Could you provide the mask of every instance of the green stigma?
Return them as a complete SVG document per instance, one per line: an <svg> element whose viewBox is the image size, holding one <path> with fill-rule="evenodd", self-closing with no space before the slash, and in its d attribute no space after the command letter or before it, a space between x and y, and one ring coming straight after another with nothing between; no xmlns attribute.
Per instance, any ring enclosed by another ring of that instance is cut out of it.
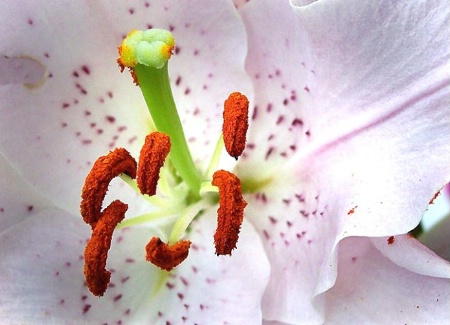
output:
<svg viewBox="0 0 450 325"><path fill-rule="evenodd" d="M191 194L195 199L200 197L199 191L204 179L194 164L172 94L168 71L168 61L171 57L175 42L173 35L168 31L160 29L151 29L144 31L135 30L129 33L120 46L118 63L122 70L126 67L130 69L137 85L140 87L152 118L157 130L169 136L172 144L169 158L179 175L191 190Z"/></svg>

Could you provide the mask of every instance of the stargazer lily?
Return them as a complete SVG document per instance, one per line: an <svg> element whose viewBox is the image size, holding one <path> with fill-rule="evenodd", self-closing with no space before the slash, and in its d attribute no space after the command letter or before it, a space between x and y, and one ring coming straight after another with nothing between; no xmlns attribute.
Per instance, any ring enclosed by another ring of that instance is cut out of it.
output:
<svg viewBox="0 0 450 325"><path fill-rule="evenodd" d="M196 0L112 4L104 2L44 3L1 3L0 78L0 186L0 318L7 323L252 324L440 323L448 319L450 265L406 233L415 227L435 194L450 181L449 50L449 7L439 2L340 1L294 2L255 0L244 3ZM248 133L244 112L249 103ZM133 72L120 74L116 58L121 68ZM224 112L224 102L234 113Z"/></svg>

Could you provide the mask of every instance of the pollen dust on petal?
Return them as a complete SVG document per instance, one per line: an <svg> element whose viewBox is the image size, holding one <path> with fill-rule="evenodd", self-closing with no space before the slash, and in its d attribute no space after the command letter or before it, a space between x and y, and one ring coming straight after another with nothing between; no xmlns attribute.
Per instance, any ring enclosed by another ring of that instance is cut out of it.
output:
<svg viewBox="0 0 450 325"><path fill-rule="evenodd" d="M187 258L189 250L191 243L189 240L181 240L177 242L172 245L169 245L163 242L157 237L153 237L146 246L146 259L150 262L162 269L167 271L171 271L175 267Z"/></svg>
<svg viewBox="0 0 450 325"><path fill-rule="evenodd" d="M145 142L141 150L140 155L137 173L137 184L142 194L152 195L156 194L157 183L159 179L159 173L170 150L171 145L169 136L159 132L153 132L146 136Z"/></svg>
<svg viewBox="0 0 450 325"><path fill-rule="evenodd" d="M238 92L231 93L224 104L223 119L223 127L222 129L225 147L229 155L236 159L242 155L246 142L246 136L248 128L248 116L249 102L246 96Z"/></svg>
<svg viewBox="0 0 450 325"><path fill-rule="evenodd" d="M217 255L231 255L231 251L235 248L238 240L241 225L243 221L243 216L244 210L247 204L242 195L241 183L238 177L232 173L224 170L219 170L214 173L212 183L219 188L219 205L217 222L218 222L216 231L214 235L214 239Z"/></svg>

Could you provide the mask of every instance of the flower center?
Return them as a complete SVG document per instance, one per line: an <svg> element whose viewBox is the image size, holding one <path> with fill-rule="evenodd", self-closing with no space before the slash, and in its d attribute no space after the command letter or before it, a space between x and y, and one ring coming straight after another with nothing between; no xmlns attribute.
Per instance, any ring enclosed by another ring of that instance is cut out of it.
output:
<svg viewBox="0 0 450 325"><path fill-rule="evenodd" d="M168 63L175 45L174 38L170 32L158 28L145 31L133 31L128 34L118 49L119 53L118 63L122 71L126 68L130 69L134 82L140 87L157 130L147 135L137 163L125 148L119 148L97 159L86 179L82 192L80 209L83 220L92 227L92 235L86 246L84 272L88 288L95 295L100 296L104 294L110 279L110 272L106 270L106 261L114 229L138 224L177 213L179 216L175 222L167 244L157 237L152 237L145 248L147 260L163 270L170 271L188 257L191 241L181 239L192 221L206 209L217 203L217 191L219 195L219 206L216 232L214 238L217 255L231 255L231 251L235 249L246 206L239 178L231 172L223 170L216 170L220 154L224 146L231 157L238 159L245 147L248 124L248 101L245 96L237 92L231 94L224 104L222 135L219 140L211 162L206 174L201 173L195 165L191 156L171 91L168 72ZM102 204L111 180L119 176L158 208L155 212L122 221L129 206L117 199L102 211Z"/></svg>

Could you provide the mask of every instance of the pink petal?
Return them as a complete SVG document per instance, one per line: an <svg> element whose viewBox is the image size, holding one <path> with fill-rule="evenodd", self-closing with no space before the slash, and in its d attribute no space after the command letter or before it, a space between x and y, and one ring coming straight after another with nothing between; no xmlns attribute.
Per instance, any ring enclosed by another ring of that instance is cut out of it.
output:
<svg viewBox="0 0 450 325"><path fill-rule="evenodd" d="M325 314L324 301L319 298L312 304L313 298L333 286L337 275L336 246L341 239L350 235L383 236L407 232L417 224L433 196L450 178L448 116L450 78L443 72L448 70L448 28L443 28L448 20L449 10L436 1L426 8L416 3L398 3L396 11L388 10L388 4L373 2L320 1L298 9L296 16L288 5L266 1L251 1L240 10L249 34L249 52L247 68L255 84L255 102L248 146L236 172L242 177L272 181L249 199L248 217L263 238L272 267L271 279L263 301L263 317L268 321L291 323L322 323Z"/></svg>
<svg viewBox="0 0 450 325"><path fill-rule="evenodd" d="M80 220L59 209L46 209L0 235L0 287L2 294L0 298L0 318L6 323L70 323L74 321L85 323L184 323L204 323L216 320L221 322L255 324L261 324L261 308L259 303L269 276L269 265L257 235L249 224L244 225L238 251L231 257L216 257L212 240L216 220L212 213L201 218L194 226L191 238L194 244L187 259L163 282L160 291L156 289L161 272L145 260L145 245L152 236L162 236L161 232L145 227L135 227L115 232L106 267L112 272L111 283L103 298L92 297L84 284L83 269L83 250L91 229ZM242 277L242 271L251 272L251 277Z"/></svg>
<svg viewBox="0 0 450 325"><path fill-rule="evenodd" d="M450 284L448 280L450 273L450 264L430 255L426 249L422 249L422 255L416 249L412 252L401 241L415 241L404 237L396 236L394 242L390 244L383 240L374 240L378 243L376 247L384 246L383 250L394 250L400 254L406 254L418 260L409 264L415 268L424 268L430 276L420 275L396 264L376 249L369 238L346 238L339 246L339 271L336 285L324 294L327 311L325 323L330 324L343 324L347 323L370 324L385 324L389 323L410 324L444 324L449 317L448 301L450 297ZM436 277L435 266L446 274L446 279Z"/></svg>
<svg viewBox="0 0 450 325"><path fill-rule="evenodd" d="M0 5L2 16L0 53L15 58L27 56L38 62L48 70L49 76L43 85L31 90L18 83L7 81L0 89L0 125L1 131L0 150L34 187L61 207L75 213L78 209L80 191L85 176L97 157L116 147L126 147L136 157L145 136L149 131L149 116L139 89L133 85L129 73L120 74L116 61L118 47L123 36L133 28L161 27L172 29L177 41L177 52L171 61L170 68L176 99L180 106L181 119L190 123L187 127L187 137L192 144L195 159L209 158L221 130L221 116L223 102L230 91L239 90L250 93L248 80L243 69L246 44L243 26L232 5L226 2L191 2L181 5L177 2L152 3L148 2L129 2L121 4L93 4L89 2L57 3L47 6L45 1L31 1L21 2L7 1ZM24 71L24 75L33 71L33 67Z"/></svg>

